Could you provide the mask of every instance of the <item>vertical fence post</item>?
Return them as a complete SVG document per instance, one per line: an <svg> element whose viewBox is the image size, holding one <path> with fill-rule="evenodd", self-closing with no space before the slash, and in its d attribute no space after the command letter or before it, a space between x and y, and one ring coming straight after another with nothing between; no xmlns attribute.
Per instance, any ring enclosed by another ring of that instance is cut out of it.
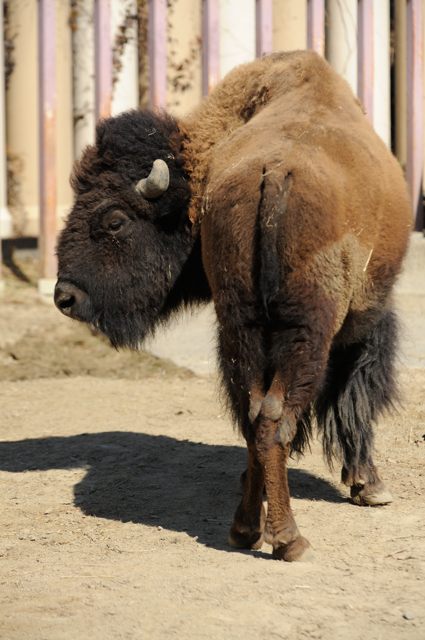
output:
<svg viewBox="0 0 425 640"><path fill-rule="evenodd" d="M373 0L359 0L358 5L358 96L364 107L369 120L373 125L373 67L374 63L373 50Z"/></svg>
<svg viewBox="0 0 425 640"><path fill-rule="evenodd" d="M138 57L137 46L138 42L137 25L137 0L111 0L111 30L114 52L120 67L113 69L112 112L113 116L129 109L137 109L139 102L138 69ZM115 54L115 44L125 39L121 51Z"/></svg>
<svg viewBox="0 0 425 640"><path fill-rule="evenodd" d="M272 0L256 0L256 56L259 57L272 52L273 48L272 28L273 24L272 19L272 7L273 3Z"/></svg>
<svg viewBox="0 0 425 640"><path fill-rule="evenodd" d="M78 0L72 31L72 48L73 98L74 138L74 157L79 158L86 145L93 144L95 124L95 71L94 22L94 0Z"/></svg>
<svg viewBox="0 0 425 640"><path fill-rule="evenodd" d="M166 0L149 0L148 33L149 63L149 78L150 100L150 106L162 108L166 107L167 87L167 5Z"/></svg>
<svg viewBox="0 0 425 640"><path fill-rule="evenodd" d="M253 0L223 0L219 2L219 17L220 25L224 26L220 29L219 38L219 61L220 77L225 75L237 66L252 61L256 56L256 2ZM264 0L261 4L265 5L268 0Z"/></svg>
<svg viewBox="0 0 425 640"><path fill-rule="evenodd" d="M394 139L396 156L404 169L406 165L407 149L407 61L406 38L407 34L406 17L406 0L396 0L395 7L395 103L395 126Z"/></svg>
<svg viewBox="0 0 425 640"><path fill-rule="evenodd" d="M109 117L111 112L112 84L112 56L111 37L110 14L110 0L95 0L95 102L95 110L96 120Z"/></svg>
<svg viewBox="0 0 425 640"><path fill-rule="evenodd" d="M202 81L203 95L208 95L209 92L219 80L219 9L218 0L202 0L202 7Z"/></svg>
<svg viewBox="0 0 425 640"><path fill-rule="evenodd" d="M424 157L423 140L423 50L422 0L407 0L407 32L406 36L407 42L407 153L406 176L412 201L415 229L420 230L424 229L424 222L422 196L422 184Z"/></svg>
<svg viewBox="0 0 425 640"><path fill-rule="evenodd" d="M56 45L55 0L39 0L38 8L39 68L39 85L40 105L39 109L40 155L40 233L39 240L40 272L39 291L43 294L51 294L52 282L56 276L57 267L55 249L57 225L56 170L56 146L55 142L56 126L56 68L55 51Z"/></svg>
<svg viewBox="0 0 425 640"><path fill-rule="evenodd" d="M325 0L308 0L307 29L307 47L315 51L323 56L325 49Z"/></svg>
<svg viewBox="0 0 425 640"><path fill-rule="evenodd" d="M355 94L358 88L357 51L358 0L327 0L326 7L326 56L332 66L349 84Z"/></svg>
<svg viewBox="0 0 425 640"><path fill-rule="evenodd" d="M0 168L0 293L3 287L2 272L2 252L1 239L10 236L12 231L11 217L7 207L7 166L6 155L5 132L5 107L4 84L4 62L3 21L3 1L0 0L0 157L6 159Z"/></svg>
<svg viewBox="0 0 425 640"><path fill-rule="evenodd" d="M376 132L390 149L391 147L391 98L390 75L390 0L380 0L378 3L374 2L373 7L373 63L375 71L373 82L373 124Z"/></svg>

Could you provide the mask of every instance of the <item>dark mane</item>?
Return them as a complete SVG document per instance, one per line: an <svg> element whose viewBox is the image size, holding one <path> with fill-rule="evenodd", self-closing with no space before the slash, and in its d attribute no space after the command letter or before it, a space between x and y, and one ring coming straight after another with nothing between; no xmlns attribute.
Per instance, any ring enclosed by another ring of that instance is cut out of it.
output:
<svg viewBox="0 0 425 640"><path fill-rule="evenodd" d="M166 113L155 113L149 110L139 111L132 110L100 122L96 129L96 143L86 148L80 160L76 163L71 178L71 184L76 196L83 195L98 187L100 178L104 183L106 189L124 185L130 188L142 177L149 174L154 160L160 158L167 162L170 170L170 189L161 199L161 214L166 215L165 211L170 212L185 205L189 201L190 193L188 177L183 165L182 146L185 137L174 118Z"/></svg>

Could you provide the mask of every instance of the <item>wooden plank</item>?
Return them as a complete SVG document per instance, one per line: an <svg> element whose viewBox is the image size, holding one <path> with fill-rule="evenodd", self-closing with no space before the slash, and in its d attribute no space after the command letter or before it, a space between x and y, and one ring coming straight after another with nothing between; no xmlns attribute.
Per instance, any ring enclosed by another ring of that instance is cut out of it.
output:
<svg viewBox="0 0 425 640"><path fill-rule="evenodd" d="M210 91L217 83L220 77L219 44L219 5L218 0L203 0L202 5L202 81L203 95L207 95Z"/></svg>
<svg viewBox="0 0 425 640"><path fill-rule="evenodd" d="M95 26L95 109L96 119L106 118L110 116L111 112L112 90L112 61L110 0L95 0L95 12L94 16Z"/></svg>
<svg viewBox="0 0 425 640"><path fill-rule="evenodd" d="M373 125L373 95L374 79L373 75L374 71L373 40L373 0L359 0L358 5L358 96L364 107L369 120Z"/></svg>
<svg viewBox="0 0 425 640"><path fill-rule="evenodd" d="M272 0L256 0L256 54L258 58L273 51L273 35L272 30L273 24L272 20L273 14L272 7L273 3Z"/></svg>
<svg viewBox="0 0 425 640"><path fill-rule="evenodd" d="M424 227L423 196L422 185L424 158L423 117L423 45L422 0L407 0L407 33L406 37L407 43L407 152L406 173L412 204L415 229L421 231Z"/></svg>
<svg viewBox="0 0 425 640"><path fill-rule="evenodd" d="M307 27L307 47L315 51L324 57L325 47L325 0L308 0Z"/></svg>
<svg viewBox="0 0 425 640"><path fill-rule="evenodd" d="M149 84L150 106L158 108L165 108L167 95L167 4L166 0L149 0L149 19L148 36L149 58Z"/></svg>
<svg viewBox="0 0 425 640"><path fill-rule="evenodd" d="M40 97L39 120L40 146L40 230L39 243L40 277L47 280L55 279L57 270L57 264L55 250L57 228L56 163L56 47L55 0L39 0L38 6L39 30L39 83Z"/></svg>

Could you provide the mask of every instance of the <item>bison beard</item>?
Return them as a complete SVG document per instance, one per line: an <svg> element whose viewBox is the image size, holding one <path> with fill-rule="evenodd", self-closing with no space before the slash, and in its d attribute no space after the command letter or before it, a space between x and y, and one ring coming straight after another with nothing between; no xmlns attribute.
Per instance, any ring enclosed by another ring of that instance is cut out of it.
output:
<svg viewBox="0 0 425 640"><path fill-rule="evenodd" d="M391 303L391 291L406 249L410 226L410 209L400 168L369 125L349 88L320 57L308 51L272 55L234 70L183 123L163 114L130 112L99 124L95 147L89 147L74 172L75 203L58 244L59 271L55 300L63 314L95 325L109 337L113 345L137 348L148 333L184 306L213 300L217 314L220 370L230 409L246 440L248 449L248 468L243 477L243 495L230 530L231 545L257 549L265 539L272 544L274 557L290 561L304 557L310 544L298 531L290 506L286 464L291 452L303 452L316 422L328 460L342 459L342 481L350 487L351 501L364 506L391 502L373 461L373 421L395 401L396 389L393 366L396 349L396 320ZM268 500L267 515L263 506L264 491Z"/></svg>

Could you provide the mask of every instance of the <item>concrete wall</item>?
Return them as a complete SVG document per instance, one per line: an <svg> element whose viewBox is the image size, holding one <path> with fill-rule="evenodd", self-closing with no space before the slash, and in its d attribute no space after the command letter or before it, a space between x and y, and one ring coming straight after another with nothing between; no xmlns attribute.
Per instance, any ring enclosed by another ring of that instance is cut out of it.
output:
<svg viewBox="0 0 425 640"><path fill-rule="evenodd" d="M134 109L138 107L139 100L138 75L137 11L137 0L113 0L111 4L111 32L113 51L113 80L112 103L112 116L128 109Z"/></svg>
<svg viewBox="0 0 425 640"><path fill-rule="evenodd" d="M37 0L8 0L8 41L13 43L14 67L10 77L6 98L7 146L9 161L9 206L17 234L34 235L38 234L38 77L37 54ZM58 217L61 221L73 201L68 179L74 159L79 156L83 147L94 139L94 127L93 0L56 1L57 23L57 177ZM172 0L169 4L167 31L168 63L167 108L176 115L185 114L201 100L202 31L201 20L202 0ZM136 47L137 29L136 14L145 15L146 6L140 0L111 0L111 44L114 48L112 113L138 106L140 81ZM220 72L222 77L236 65L255 58L255 0L219 0L220 38ZM333 67L346 78L356 92L357 87L356 0L327 0L327 55ZM389 0L376 2L375 49L376 68L374 90L374 116L378 133L389 143L390 125L389 74L387 48L388 42ZM307 44L307 0L273 0L273 50L288 50L305 48ZM403 89L398 95L397 153L402 163L407 155L404 117L406 105ZM399 88L405 85L402 54L397 73ZM401 16L405 0L396 0L397 18ZM397 46L403 47L403 38L399 28L396 35ZM140 75L146 76L146 64Z"/></svg>
<svg viewBox="0 0 425 640"><path fill-rule="evenodd" d="M346 79L353 91L357 93L357 43L356 39L357 35L357 0L328 0L327 5L326 36L326 56L333 68Z"/></svg>
<svg viewBox="0 0 425 640"><path fill-rule="evenodd" d="M75 0L71 23L73 58L73 114L74 136L74 157L79 158L83 149L94 141L95 122L94 105L95 86L94 79L94 44L93 21L94 0Z"/></svg>
<svg viewBox="0 0 425 640"><path fill-rule="evenodd" d="M171 4L171 8L168 26L169 70L167 107L175 114L184 114L199 103L201 96L201 70L202 58L199 44L201 39L201 0L175 0ZM221 78L234 67L254 59L255 55L255 0L219 0L220 41L220 72ZM307 47L307 0L273 0L273 50L289 50Z"/></svg>
<svg viewBox="0 0 425 640"><path fill-rule="evenodd" d="M219 0L220 38L220 66L221 78L236 66L254 59L256 54L255 47L255 2L252 0Z"/></svg>
<svg viewBox="0 0 425 640"><path fill-rule="evenodd" d="M60 223L65 219L71 205L73 196L69 181L69 178L74 160L73 129L73 107L72 66L72 47L71 32L69 24L70 12L68 3L61 0L56 0L56 21L57 25L56 42L56 75L57 97L57 129L56 136L57 153L56 158L58 218Z"/></svg>
<svg viewBox="0 0 425 640"><path fill-rule="evenodd" d="M202 0L174 0L168 15L167 33L168 45L167 103L167 108L176 116L183 115L200 102L202 95L202 88L201 84L202 70L201 40L202 36Z"/></svg>
<svg viewBox="0 0 425 640"><path fill-rule="evenodd" d="M9 18L8 37L13 44L13 53L14 67L9 79L9 84L6 96L6 117L7 147L9 159L9 181L13 189L13 197L10 201L9 207L13 220L16 234L36 235L38 231L38 83L37 48L37 0L15 0L8 3Z"/></svg>
<svg viewBox="0 0 425 640"><path fill-rule="evenodd" d="M16 235L34 236L38 234L39 190L39 157L38 118L39 112L38 73L37 0L13 0L9 5L9 34L13 43L13 53L14 67L9 79L9 84L6 96L7 147L9 159L9 180L12 187L13 194L10 200L10 207ZM62 220L69 208L72 198L69 180L73 159L72 103L71 48L71 34L69 26L69 8L68 3L56 0L57 24L56 40L57 124L57 179L58 221Z"/></svg>
<svg viewBox="0 0 425 640"><path fill-rule="evenodd" d="M273 0L273 46L274 50L290 51L296 49L305 49L307 45L307 0Z"/></svg>

